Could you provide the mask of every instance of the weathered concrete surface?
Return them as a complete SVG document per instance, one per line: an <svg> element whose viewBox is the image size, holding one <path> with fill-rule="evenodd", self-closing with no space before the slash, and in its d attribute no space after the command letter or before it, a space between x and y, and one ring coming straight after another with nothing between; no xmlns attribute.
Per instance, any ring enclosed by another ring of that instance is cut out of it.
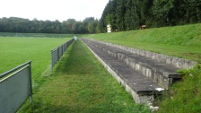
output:
<svg viewBox="0 0 201 113"><path fill-rule="evenodd" d="M151 58L152 60L156 60L155 61L164 63L169 64L181 69L189 69L193 67L193 66L197 64L197 62L184 59L170 56L156 53L144 50L136 49L137 48L132 48L124 46L119 45L106 42L99 41L99 42L104 44L107 45L108 45L122 49L126 51L128 51L138 55L148 57L146 58Z"/></svg>
<svg viewBox="0 0 201 113"><path fill-rule="evenodd" d="M175 81L182 77L177 73L177 70L180 68L177 68L171 65L159 62L156 62L156 61L149 58L132 53L128 51L123 50L118 48L107 45L97 41L91 40L90 41L94 46L98 47L103 50L102 51L119 60L125 63L130 67L153 81L158 84L162 86L163 88L168 89L174 81Z"/></svg>
<svg viewBox="0 0 201 113"><path fill-rule="evenodd" d="M153 101L155 97L156 94L160 94L161 93L155 90L158 88L163 88L146 77L136 71L135 71L125 63L118 59L110 56L110 55L105 52L103 52L102 48L88 40L84 39L82 39L92 52L104 66L117 80L120 83L125 87L126 91L130 93L133 97L136 102L139 103L148 103Z"/></svg>

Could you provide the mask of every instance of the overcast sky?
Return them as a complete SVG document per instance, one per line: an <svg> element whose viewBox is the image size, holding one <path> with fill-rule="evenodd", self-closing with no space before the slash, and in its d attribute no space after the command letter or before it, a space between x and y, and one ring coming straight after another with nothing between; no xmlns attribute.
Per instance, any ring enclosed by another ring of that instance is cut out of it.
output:
<svg viewBox="0 0 201 113"><path fill-rule="evenodd" d="M5 17L19 17L28 19L32 20L35 18L37 18L39 20L52 20L50 21L57 20L62 21L66 20L70 18L76 19L77 21L85 19L87 17L93 17L99 19L101 19L100 18L105 7L109 0L0 0L0 18Z"/></svg>

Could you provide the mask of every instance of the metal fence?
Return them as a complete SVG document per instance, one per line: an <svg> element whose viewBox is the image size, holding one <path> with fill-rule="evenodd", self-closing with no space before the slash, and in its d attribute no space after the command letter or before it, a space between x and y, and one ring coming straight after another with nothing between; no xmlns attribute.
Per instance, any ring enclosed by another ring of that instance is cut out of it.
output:
<svg viewBox="0 0 201 113"><path fill-rule="evenodd" d="M57 60L58 62L60 58L64 53L67 49L72 43L75 39L74 37L73 39L72 39L69 41L63 44L52 50L51 51L51 69L52 71L54 66L57 62Z"/></svg>
<svg viewBox="0 0 201 113"><path fill-rule="evenodd" d="M31 71L31 61L29 61L17 67L2 74L0 74L0 113L15 113L30 95L30 100L32 103L32 88Z"/></svg>

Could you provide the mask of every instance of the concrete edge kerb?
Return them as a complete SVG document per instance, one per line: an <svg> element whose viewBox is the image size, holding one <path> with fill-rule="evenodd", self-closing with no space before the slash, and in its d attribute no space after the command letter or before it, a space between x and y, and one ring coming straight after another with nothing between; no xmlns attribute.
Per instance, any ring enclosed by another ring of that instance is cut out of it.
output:
<svg viewBox="0 0 201 113"><path fill-rule="evenodd" d="M101 43L104 44L119 48L132 53L143 56L150 58L158 62L160 62L172 65L178 68L183 69L189 69L196 65L197 63L198 62L187 60L188 59L179 58L175 57L162 54L152 52L144 50L137 49L135 48L128 47L120 45L107 42L99 41L92 39L88 39L91 40L96 41Z"/></svg>

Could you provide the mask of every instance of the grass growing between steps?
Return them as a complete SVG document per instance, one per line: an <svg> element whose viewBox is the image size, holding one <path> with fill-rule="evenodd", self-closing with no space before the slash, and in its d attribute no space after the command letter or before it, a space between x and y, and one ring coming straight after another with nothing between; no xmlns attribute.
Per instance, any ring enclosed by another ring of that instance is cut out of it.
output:
<svg viewBox="0 0 201 113"><path fill-rule="evenodd" d="M56 66L54 71L54 75L49 77L45 82L33 96L33 103L30 105L28 101L19 111L19 113L29 112L38 113L55 113L53 112L62 113L121 113L148 113L150 112L146 107L141 105L135 104L132 98L120 85L103 67L97 60L83 43L79 40L75 42L68 50Z"/></svg>
<svg viewBox="0 0 201 113"><path fill-rule="evenodd" d="M185 70L181 71L184 76L182 81L175 84L171 88L169 92L165 93L164 94L163 99L165 99L158 103L160 103L160 108L159 113L199 113L201 110L201 71L201 66L195 66L194 68L189 70Z"/></svg>
<svg viewBox="0 0 201 113"><path fill-rule="evenodd" d="M157 28L142 30L137 30L121 32L107 33L91 35L87 36L90 38L94 38L95 39L104 41L114 43L121 45L137 48L151 51L168 55L173 56L175 56L192 60L197 61L201 63L201 22L200 24L196 24L181 26L159 28Z"/></svg>

